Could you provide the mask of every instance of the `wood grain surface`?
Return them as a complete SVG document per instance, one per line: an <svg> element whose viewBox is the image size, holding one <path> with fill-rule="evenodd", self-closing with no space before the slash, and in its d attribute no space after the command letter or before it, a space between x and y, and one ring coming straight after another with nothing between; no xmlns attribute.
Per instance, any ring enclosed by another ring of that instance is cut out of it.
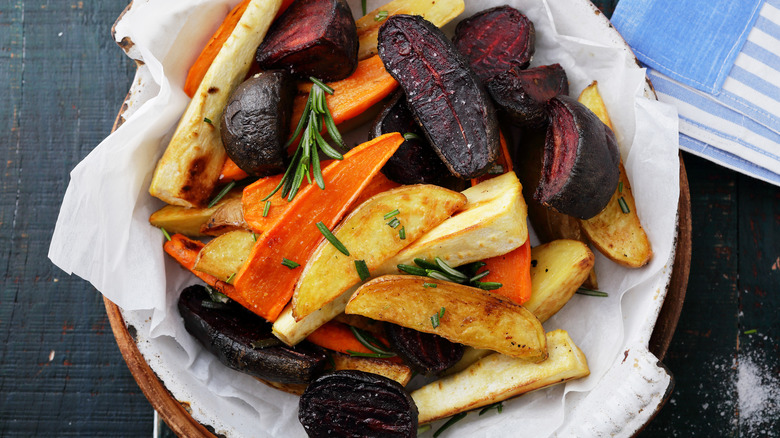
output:
<svg viewBox="0 0 780 438"><path fill-rule="evenodd" d="M127 0L0 0L0 81L6 90L0 109L0 150L5 164L0 195L0 267L2 275L0 317L0 436L18 437L43 436L151 436L153 411L122 360L111 332L100 294L86 282L62 273L45 257L70 170L108 133L133 77L134 66L110 40L110 26L125 6ZM750 404L780 371L780 189L735 173L685 153L692 205L693 253L688 289L680 320L664 361L674 374L676 385L669 402L640 437L701 436L780 436L780 400L770 398L763 411ZM749 376L760 383L740 399L739 387L745 385Z"/></svg>

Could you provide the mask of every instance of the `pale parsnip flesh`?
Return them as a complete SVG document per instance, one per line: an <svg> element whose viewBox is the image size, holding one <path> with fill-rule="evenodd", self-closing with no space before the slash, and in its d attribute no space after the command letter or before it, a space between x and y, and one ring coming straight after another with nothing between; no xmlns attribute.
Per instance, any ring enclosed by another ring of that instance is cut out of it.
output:
<svg viewBox="0 0 780 438"><path fill-rule="evenodd" d="M361 204L347 216L333 232L334 236L344 245L350 254L346 256L327 240L323 240L310 258L296 286L292 300L293 316L298 320L305 317L341 295L345 291L361 281L355 264L355 260L363 260L370 272L429 230L439 224L465 205L467 199L463 194L432 185L403 186L380 193ZM387 220L384 216L395 212L399 212ZM397 222L395 227L387 224ZM404 236L400 235L402 227Z"/></svg>
<svg viewBox="0 0 780 438"><path fill-rule="evenodd" d="M280 7L282 0L251 0L239 22L213 61L180 121L166 150L156 167L150 189L150 194L170 204L188 207L198 207L207 204L217 183L226 155L221 139L218 124L224 107L233 90L243 81L254 59L256 48L262 41L276 13Z"/></svg>
<svg viewBox="0 0 780 438"><path fill-rule="evenodd" d="M589 370L586 358L564 330L556 330L547 334L549 357L544 362L534 363L496 353L486 356L462 371L424 386L411 394L419 411L419 423L427 423L494 403L538 389L589 375Z"/></svg>
<svg viewBox="0 0 780 438"><path fill-rule="evenodd" d="M298 321L293 317L292 304L289 302L272 326L272 333L283 342L288 345L294 345L302 341L317 329L338 315L344 312L348 301L357 287L356 286L347 290L339 297L323 306L319 309Z"/></svg>
<svg viewBox="0 0 780 438"><path fill-rule="evenodd" d="M477 348L488 349L516 357L534 361L543 360L547 357L545 335L540 322L529 311L505 298L481 289L425 277L405 275L387 275L372 280L362 285L352 296L345 309L345 313L362 315L374 319L396 324L422 332L435 334L454 342ZM432 320L433 315L437 315L438 326Z"/></svg>
<svg viewBox="0 0 780 438"><path fill-rule="evenodd" d="M201 227L208 222L212 215L223 205L233 199L241 199L242 194L241 190L232 190L213 207L195 207L191 208L172 205L166 205L152 214L149 219L151 225L165 229L171 235L175 233L183 234L190 237L199 237L204 235L201 231Z"/></svg>

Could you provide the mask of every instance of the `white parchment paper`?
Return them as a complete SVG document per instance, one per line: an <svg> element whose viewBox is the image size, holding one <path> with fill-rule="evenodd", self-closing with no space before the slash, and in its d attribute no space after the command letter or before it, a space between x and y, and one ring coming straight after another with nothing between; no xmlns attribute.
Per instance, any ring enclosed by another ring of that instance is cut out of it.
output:
<svg viewBox="0 0 780 438"><path fill-rule="evenodd" d="M116 27L116 40L132 41L131 55L144 62L128 119L73 170L48 255L56 265L87 280L123 310L126 320L138 330L139 348L176 398L190 403L194 417L228 436L305 436L297 420L297 399L223 366L186 333L175 306L180 289L197 280L162 253L163 234L148 224L148 216L163 205L147 193L152 172L189 100L182 90L188 68L236 0L138 0ZM495 5L508 4L521 10L534 22L536 30L536 53L532 65L560 63L567 72L572 97L596 79L610 112L643 225L649 235L655 255L649 265L637 270L622 268L597 253L596 267L601 289L609 293L608 299L576 295L564 309L545 324L546 330L565 328L588 357L591 373L588 378L528 394L505 404L504 414L479 417L471 414L452 432L452 436L549 436L561 427L568 412L576 408L596 385L619 384L601 379L628 345L646 345L665 292L673 253L678 195L677 114L671 107L647 98L644 70L639 68L618 37L584 0L506 0L468 1L462 18ZM361 13L360 1L349 1L356 16ZM369 11L384 2L368 1ZM444 29L451 33L454 23Z"/></svg>

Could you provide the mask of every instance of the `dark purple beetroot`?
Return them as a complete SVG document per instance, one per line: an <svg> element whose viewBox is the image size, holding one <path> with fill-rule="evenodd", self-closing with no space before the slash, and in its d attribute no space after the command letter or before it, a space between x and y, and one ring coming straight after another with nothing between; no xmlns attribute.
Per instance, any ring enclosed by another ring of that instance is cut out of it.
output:
<svg viewBox="0 0 780 438"><path fill-rule="evenodd" d="M387 70L399 83L405 93L408 105L429 141L452 174L462 179L474 178L485 174L499 154L499 135L497 119L493 105L479 80L468 66L466 61L439 29L419 16L395 15L388 18L380 28L378 39L378 52Z"/></svg>
<svg viewBox="0 0 780 438"><path fill-rule="evenodd" d="M619 177L619 153L614 135L610 129L600 121L598 117L586 107L568 96L557 96L548 102L548 111L550 122L545 139L544 156L540 183L533 198L553 210L583 219L591 218L601 211L608 203L618 183Z"/></svg>
<svg viewBox="0 0 780 438"><path fill-rule="evenodd" d="M463 345L451 342L444 338L434 334L423 333L416 330L388 323L385 327L387 337L392 349L408 364L416 371L426 374L437 374L451 367L462 358L464 351Z"/></svg>
<svg viewBox="0 0 780 438"><path fill-rule="evenodd" d="M399 383L383 376L360 371L338 371L321 376L310 384L299 400L299 420L310 437L370 437L375 438L404 437L413 438L417 436L418 410L411 397Z"/></svg>
<svg viewBox="0 0 780 438"><path fill-rule="evenodd" d="M263 69L283 68L289 70L297 77L306 78L313 76L325 81L333 81L345 78L354 72L357 66L358 37L355 23L349 6L345 0L296 0L290 6L271 26L264 40L257 49L256 59Z"/></svg>
<svg viewBox="0 0 780 438"><path fill-rule="evenodd" d="M209 294L204 286L196 285L185 288L179 297L178 308L188 332L223 363L231 368L269 381L293 384L307 383L322 373L328 362L325 354L321 351L303 344L292 347L282 344L271 334L271 324L235 303L224 304L211 302Z"/></svg>
<svg viewBox="0 0 780 438"><path fill-rule="evenodd" d="M245 81L233 92L222 114L220 131L223 144L228 156L243 170L249 174L261 177L284 172L287 153L284 146L288 136L293 101L297 92L297 87L291 75L283 70L273 70L259 73Z"/></svg>
<svg viewBox="0 0 780 438"><path fill-rule="evenodd" d="M454 40L455 46L469 61L472 68L480 79L485 81L514 67L522 69L528 66L534 53L535 33L533 24L527 17L517 10L508 6L499 6L478 13L460 22L456 28Z"/></svg>
<svg viewBox="0 0 780 438"><path fill-rule="evenodd" d="M512 123L518 126L542 126L548 121L545 109L548 100L559 95L569 95L568 80L564 70L558 63L524 70L514 68L496 76L485 84L488 91L499 109L504 112Z"/></svg>
<svg viewBox="0 0 780 438"><path fill-rule="evenodd" d="M369 134L372 139L390 132L398 132L405 135L404 141L381 170L389 179L401 184L433 184L450 188L463 190L463 182L452 175L426 139L422 130L415 120L407 105L403 92L398 91L392 97L388 103L381 111L371 128Z"/></svg>

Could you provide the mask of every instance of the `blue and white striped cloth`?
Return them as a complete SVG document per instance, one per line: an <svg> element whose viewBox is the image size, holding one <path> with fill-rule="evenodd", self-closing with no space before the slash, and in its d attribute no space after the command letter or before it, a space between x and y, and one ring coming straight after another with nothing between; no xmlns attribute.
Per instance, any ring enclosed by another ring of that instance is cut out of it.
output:
<svg viewBox="0 0 780 438"><path fill-rule="evenodd" d="M648 73L661 101L676 105L679 115L680 145L682 149L709 159L722 165L776 185L780 185L780 0L620 0L611 21L635 51L640 61L648 67Z"/></svg>

